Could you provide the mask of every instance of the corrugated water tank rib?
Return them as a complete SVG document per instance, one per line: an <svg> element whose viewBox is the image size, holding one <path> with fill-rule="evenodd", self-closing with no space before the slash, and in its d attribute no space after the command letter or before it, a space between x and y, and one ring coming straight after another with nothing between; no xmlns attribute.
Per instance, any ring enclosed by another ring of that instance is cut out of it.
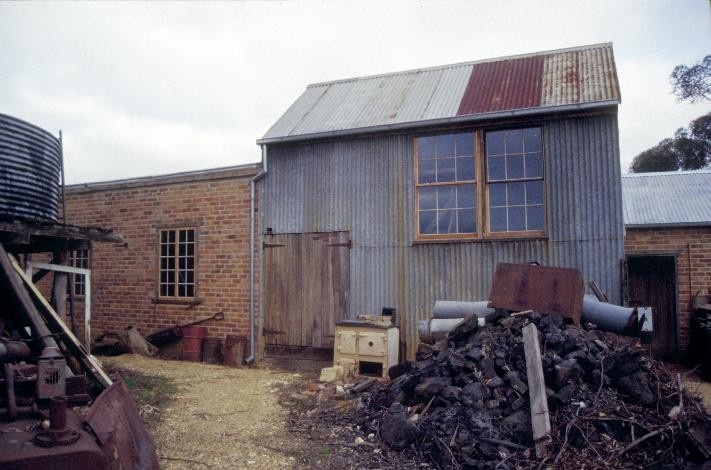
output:
<svg viewBox="0 0 711 470"><path fill-rule="evenodd" d="M7 220L17 219L48 222L56 222L58 215L60 168L61 170L61 145L59 140L43 129L11 116L0 114L0 218Z"/></svg>

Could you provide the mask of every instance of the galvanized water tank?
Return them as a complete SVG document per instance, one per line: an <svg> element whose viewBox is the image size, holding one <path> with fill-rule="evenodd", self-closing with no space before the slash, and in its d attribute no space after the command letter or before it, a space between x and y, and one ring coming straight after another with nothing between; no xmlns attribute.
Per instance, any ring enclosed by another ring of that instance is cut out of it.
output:
<svg viewBox="0 0 711 470"><path fill-rule="evenodd" d="M59 139L43 129L11 116L0 114L0 218L6 220L16 219L49 222L57 222L60 187L61 148Z"/></svg>

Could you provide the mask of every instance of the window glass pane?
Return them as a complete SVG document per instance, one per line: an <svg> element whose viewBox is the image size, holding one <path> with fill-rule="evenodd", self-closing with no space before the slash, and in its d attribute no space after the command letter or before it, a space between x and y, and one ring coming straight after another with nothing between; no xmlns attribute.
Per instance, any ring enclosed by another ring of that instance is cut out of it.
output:
<svg viewBox="0 0 711 470"><path fill-rule="evenodd" d="M507 179L519 179L524 177L524 158L522 155L508 156L507 154L506 161L506 175Z"/></svg>
<svg viewBox="0 0 711 470"><path fill-rule="evenodd" d="M437 234L436 210L429 210L427 211L419 211L419 230L420 234Z"/></svg>
<svg viewBox="0 0 711 470"><path fill-rule="evenodd" d="M463 133L455 135L456 147L456 156L474 156L473 147L474 141L474 137L472 133Z"/></svg>
<svg viewBox="0 0 711 470"><path fill-rule="evenodd" d="M504 157L500 156L496 157L490 157L487 159L488 179L491 181L504 180L506 176L505 169L505 162Z"/></svg>
<svg viewBox="0 0 711 470"><path fill-rule="evenodd" d="M457 211L458 223L458 233L472 233L476 232L476 211L473 209L460 209Z"/></svg>
<svg viewBox="0 0 711 470"><path fill-rule="evenodd" d="M179 256L183 257L186 255L187 251L187 245L183 243L179 244Z"/></svg>
<svg viewBox="0 0 711 470"><path fill-rule="evenodd" d="M494 207L499 206L506 206L506 184L493 184L489 186L489 202L490 206Z"/></svg>
<svg viewBox="0 0 711 470"><path fill-rule="evenodd" d="M455 158L444 158L436 160L437 164L437 182L455 182Z"/></svg>
<svg viewBox="0 0 711 470"><path fill-rule="evenodd" d="M436 181L436 160L426 160L419 163L418 172L418 183L432 183Z"/></svg>
<svg viewBox="0 0 711 470"><path fill-rule="evenodd" d="M194 271L187 271L186 274L186 282L190 284L193 284L194 282Z"/></svg>
<svg viewBox="0 0 711 470"><path fill-rule="evenodd" d="M457 208L472 208L476 207L476 185L472 184L468 184L464 185L457 185Z"/></svg>
<svg viewBox="0 0 711 470"><path fill-rule="evenodd" d="M183 230L179 230L179 240L181 243L186 241L187 233L187 231Z"/></svg>
<svg viewBox="0 0 711 470"><path fill-rule="evenodd" d="M419 209L422 210L436 209L436 201L437 187L423 187L418 189L418 198Z"/></svg>
<svg viewBox="0 0 711 470"><path fill-rule="evenodd" d="M166 285L166 296L175 296L175 285L171 283L171 284Z"/></svg>
<svg viewBox="0 0 711 470"><path fill-rule="evenodd" d="M178 296L183 297L187 296L186 295L186 287L184 284L180 284L178 290Z"/></svg>
<svg viewBox="0 0 711 470"><path fill-rule="evenodd" d="M187 255L189 256L193 256L194 254L194 249L195 245L191 243L192 244L187 245Z"/></svg>
<svg viewBox="0 0 711 470"><path fill-rule="evenodd" d="M426 159L431 159L435 157L435 137L423 137L417 139L418 145L418 157L420 161Z"/></svg>
<svg viewBox="0 0 711 470"><path fill-rule="evenodd" d="M543 204L543 181L531 181L526 183L526 202L528 205L537 204Z"/></svg>
<svg viewBox="0 0 711 470"><path fill-rule="evenodd" d="M541 137L539 128L529 128L523 130L524 147L525 153L532 152L541 152Z"/></svg>
<svg viewBox="0 0 711 470"><path fill-rule="evenodd" d="M173 230L167 232L168 234L167 241L170 245L171 244L175 242L175 231L171 231Z"/></svg>
<svg viewBox="0 0 711 470"><path fill-rule="evenodd" d="M488 132L486 135L486 152L487 156L499 155L503 155L505 153L504 144L504 131L496 131L494 132Z"/></svg>
<svg viewBox="0 0 711 470"><path fill-rule="evenodd" d="M525 207L508 207L508 231L524 231L526 227L525 212Z"/></svg>
<svg viewBox="0 0 711 470"><path fill-rule="evenodd" d="M167 233L168 232L162 231L160 233L160 240L161 244L167 243Z"/></svg>
<svg viewBox="0 0 711 470"><path fill-rule="evenodd" d="M445 186L443 187L438 187L438 209L447 209L456 207L456 186Z"/></svg>
<svg viewBox="0 0 711 470"><path fill-rule="evenodd" d="M188 230L187 233L187 241L192 243L194 240L195 231L193 230Z"/></svg>
<svg viewBox="0 0 711 470"><path fill-rule="evenodd" d="M537 206L531 206L527 207L527 230L544 230L544 210L542 205Z"/></svg>
<svg viewBox="0 0 711 470"><path fill-rule="evenodd" d="M442 135L436 137L436 157L438 158L455 157L455 142L454 135L450 134Z"/></svg>
<svg viewBox="0 0 711 470"><path fill-rule="evenodd" d="M475 180L474 171L474 161L473 157L461 157L456 159L456 177L457 181L466 181Z"/></svg>
<svg viewBox="0 0 711 470"><path fill-rule="evenodd" d="M194 258L192 257L188 257L187 259L186 268L191 270L194 269Z"/></svg>
<svg viewBox="0 0 711 470"><path fill-rule="evenodd" d="M491 208L489 212L490 214L490 231L495 232L506 231L506 208Z"/></svg>
<svg viewBox="0 0 711 470"><path fill-rule="evenodd" d="M455 210L437 210L438 218L438 233L456 233L456 223Z"/></svg>
<svg viewBox="0 0 711 470"><path fill-rule="evenodd" d="M525 197L524 193L525 189L525 183L521 182L516 183L510 183L506 184L507 188L507 205L512 206L525 204Z"/></svg>
<svg viewBox="0 0 711 470"><path fill-rule="evenodd" d="M186 286L186 296L189 297L193 297L194 295L194 285L191 284Z"/></svg>
<svg viewBox="0 0 711 470"><path fill-rule="evenodd" d="M532 178L543 177L543 161L541 153L532 153L526 155L525 160L525 174L526 178Z"/></svg>
<svg viewBox="0 0 711 470"><path fill-rule="evenodd" d="M521 153L523 152L523 139L521 130L511 130L506 132L505 137L506 153L507 155Z"/></svg>

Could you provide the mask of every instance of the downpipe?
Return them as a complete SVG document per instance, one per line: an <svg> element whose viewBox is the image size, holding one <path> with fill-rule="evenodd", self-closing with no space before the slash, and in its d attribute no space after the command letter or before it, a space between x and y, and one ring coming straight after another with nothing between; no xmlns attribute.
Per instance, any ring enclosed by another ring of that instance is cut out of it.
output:
<svg viewBox="0 0 711 470"><path fill-rule="evenodd" d="M251 364L256 360L255 309L254 275L255 267L255 188L257 182L267 175L267 154L266 145L261 145L262 157L262 170L250 180L250 274L249 313L249 356L243 361L247 364Z"/></svg>

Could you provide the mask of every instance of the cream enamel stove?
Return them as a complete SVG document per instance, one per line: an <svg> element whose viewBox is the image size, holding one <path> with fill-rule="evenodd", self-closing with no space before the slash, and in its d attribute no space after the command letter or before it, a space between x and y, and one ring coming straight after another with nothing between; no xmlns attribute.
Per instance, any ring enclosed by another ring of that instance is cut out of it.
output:
<svg viewBox="0 0 711 470"><path fill-rule="evenodd" d="M342 367L345 375L370 376L387 378L388 369L398 363L399 341L399 330L394 324L391 316L381 316L361 315L357 320L345 320L336 324L334 350L334 364Z"/></svg>

